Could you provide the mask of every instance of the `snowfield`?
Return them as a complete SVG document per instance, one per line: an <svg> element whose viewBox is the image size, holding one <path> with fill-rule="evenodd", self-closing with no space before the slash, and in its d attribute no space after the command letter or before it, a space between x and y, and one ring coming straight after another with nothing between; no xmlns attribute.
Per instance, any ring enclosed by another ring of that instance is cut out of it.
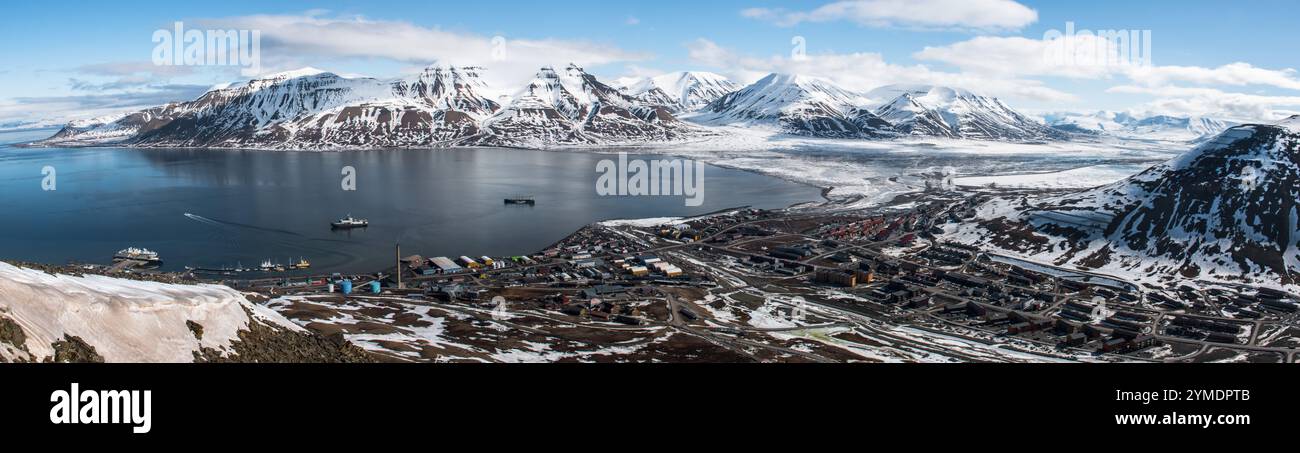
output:
<svg viewBox="0 0 1300 453"><path fill-rule="evenodd" d="M1300 286L1295 277L1300 270L1300 221L1296 180L1300 179L1300 134L1291 121L1270 125L1249 125L1234 127L1184 154L1122 181L1078 193L1021 200L996 199L978 208L977 220L949 230L950 239L1005 250L1008 255L1062 266L1087 268L1136 282L1160 285L1177 279L1251 284L1293 291Z"/></svg>
<svg viewBox="0 0 1300 453"><path fill-rule="evenodd" d="M303 331L277 313L249 302L242 294L228 287L212 285L178 285L118 279L90 275L82 277L56 275L0 263L0 318L7 319L20 327L27 340L19 346L0 342L0 356L6 360L42 361L53 358L55 351L52 344L70 337L80 338L108 362L127 363L178 363L195 361L194 353L205 347L226 352L241 330L246 330L250 322L249 312L259 322L295 331ZM190 329L186 322L193 322L202 326L202 340Z"/></svg>
<svg viewBox="0 0 1300 453"><path fill-rule="evenodd" d="M1056 172L965 177L955 179L955 184L962 187L982 187L992 185L1002 188L1041 189L1086 189L1113 183L1139 173L1150 166L1143 164L1106 164L1079 168Z"/></svg>
<svg viewBox="0 0 1300 453"><path fill-rule="evenodd" d="M855 200L854 206L867 207L885 204L898 196L924 191L926 179L949 170L959 186L984 186L991 182L1000 186L1031 188L1089 188L1117 181L1174 157L1185 149L1162 143L1107 140L1068 142L1014 143L977 140L917 137L886 140L830 139L784 134L775 127L713 127L717 135L670 145L653 145L635 148L638 153L665 154L695 159L715 166L754 172L827 189L826 197L840 201Z"/></svg>

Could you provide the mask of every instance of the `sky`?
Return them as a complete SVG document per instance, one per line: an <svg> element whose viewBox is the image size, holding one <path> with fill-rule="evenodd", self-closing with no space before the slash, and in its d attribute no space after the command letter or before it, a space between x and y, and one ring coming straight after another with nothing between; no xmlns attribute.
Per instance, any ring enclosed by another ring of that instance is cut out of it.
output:
<svg viewBox="0 0 1300 453"><path fill-rule="evenodd" d="M577 63L607 82L684 70L710 70L747 84L771 72L796 73L827 79L858 92L896 83L947 85L995 96L1026 112L1118 110L1139 114L1204 115L1237 120L1272 120L1300 112L1300 52L1300 11L1293 0L1146 0L1142 1L926 0L827 0L489 1L246 1L194 2L128 1L16 2L6 5L0 23L5 65L0 66L0 126L42 121L57 122L116 113L197 97L213 85L248 79L250 75L231 65L157 65L155 32L172 29L177 21L190 30L257 30L261 36L261 75L308 66L347 75L394 78L411 76L430 64L485 66L484 76L492 87L507 95L543 66ZM1075 30L1114 30L1138 37L1133 58L1119 58L1117 40L1078 35L1057 41L1072 23ZM1149 30L1150 54L1141 44Z"/></svg>

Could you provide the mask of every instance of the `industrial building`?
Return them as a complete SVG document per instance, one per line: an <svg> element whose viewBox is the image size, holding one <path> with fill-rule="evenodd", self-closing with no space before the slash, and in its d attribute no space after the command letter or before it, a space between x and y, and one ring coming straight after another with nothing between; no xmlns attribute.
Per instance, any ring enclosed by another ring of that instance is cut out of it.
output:
<svg viewBox="0 0 1300 453"><path fill-rule="evenodd" d="M453 274L463 272L464 268L457 264L447 257L438 257L430 259L429 263L432 268L443 274Z"/></svg>
<svg viewBox="0 0 1300 453"><path fill-rule="evenodd" d="M870 272L857 271L842 269L823 269L817 271L814 275L814 282L818 283L829 284L850 288L853 288L861 284L871 284L874 280L874 274Z"/></svg>

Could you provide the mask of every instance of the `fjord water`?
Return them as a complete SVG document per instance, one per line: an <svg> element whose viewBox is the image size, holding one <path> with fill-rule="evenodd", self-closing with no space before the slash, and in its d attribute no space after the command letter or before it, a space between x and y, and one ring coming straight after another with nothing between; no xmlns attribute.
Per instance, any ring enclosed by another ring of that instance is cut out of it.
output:
<svg viewBox="0 0 1300 453"><path fill-rule="evenodd" d="M613 155L497 149L453 150L391 150L340 152L290 152L211 150L66 149L25 149L0 146L0 193L8 214L0 226L0 258L45 263L109 263L114 252L132 245L157 250L166 262L164 269L253 267L268 259L284 265L301 257L313 262L313 272L375 272L392 264L395 243L401 242L404 255L443 256L515 256L539 251L586 225L603 220L696 215L737 206L777 208L820 199L820 189L752 173L709 166L705 170L703 207L686 207L682 197L601 197L595 191L597 162ZM372 221L366 230L332 231L329 222L349 214ZM57 191L42 190L43 167L56 169ZM343 191L343 167L355 167L357 191ZM536 196L536 207L504 205L505 197ZM0 143L42 138L0 134Z"/></svg>

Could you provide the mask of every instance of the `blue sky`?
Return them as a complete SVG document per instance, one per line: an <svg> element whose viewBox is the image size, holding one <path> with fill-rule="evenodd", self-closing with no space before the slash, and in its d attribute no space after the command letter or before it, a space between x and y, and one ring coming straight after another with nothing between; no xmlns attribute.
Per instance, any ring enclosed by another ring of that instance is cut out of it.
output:
<svg viewBox="0 0 1300 453"><path fill-rule="evenodd" d="M6 44L6 64L0 71L0 124L22 119L67 118L110 112L194 96L213 84L241 79L237 69L228 67L158 67L150 64L153 32L180 20L193 27L261 29L264 37L262 61L266 72L310 66L342 73L398 78L430 63L486 65L493 74L489 81L505 92L541 65L577 62L606 80L680 70L711 70L747 83L768 72L797 72L831 79L848 88L865 91L887 83L951 84L1000 97L1014 106L1031 111L1112 109L1157 113L1238 117L1274 117L1300 111L1300 77L1297 73L1300 13L1291 0L1203 1L864 0L858 1L807 0L797 1L736 0L629 2L593 1L422 1L370 2L227 1L219 2L88 1L54 7L47 3L10 3L0 21L0 36ZM1038 48L1047 30L1064 30L1068 21L1089 30L1151 30L1153 69L1043 67ZM507 38L512 51L504 61L488 60L482 47L495 35ZM806 41L807 59L791 58L792 37Z"/></svg>

